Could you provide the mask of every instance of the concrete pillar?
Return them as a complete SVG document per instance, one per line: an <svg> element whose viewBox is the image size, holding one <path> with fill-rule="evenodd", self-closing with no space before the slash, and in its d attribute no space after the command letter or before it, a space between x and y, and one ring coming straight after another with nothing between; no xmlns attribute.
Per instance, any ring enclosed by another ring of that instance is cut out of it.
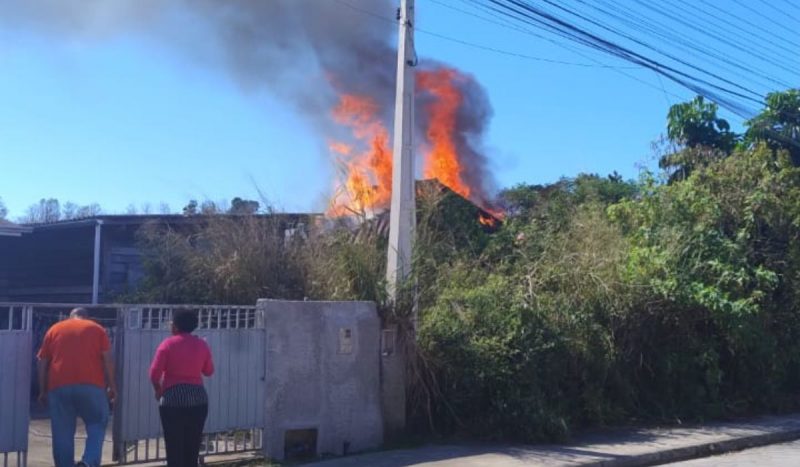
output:
<svg viewBox="0 0 800 467"><path fill-rule="evenodd" d="M99 304L100 273L101 249L101 236L103 221L98 219L95 227L93 261L93 272L92 295L92 304Z"/></svg>
<svg viewBox="0 0 800 467"><path fill-rule="evenodd" d="M390 299L394 301L398 287L411 271L412 249L416 219L414 149L413 145L415 84L413 68L416 64L416 54L414 50L414 0L402 0L400 15L394 131L392 189L387 270L387 283Z"/></svg>

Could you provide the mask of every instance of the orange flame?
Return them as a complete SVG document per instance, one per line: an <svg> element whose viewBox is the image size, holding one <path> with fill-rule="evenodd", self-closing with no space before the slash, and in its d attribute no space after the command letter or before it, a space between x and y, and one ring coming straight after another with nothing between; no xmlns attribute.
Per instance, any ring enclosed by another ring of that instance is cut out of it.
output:
<svg viewBox="0 0 800 467"><path fill-rule="evenodd" d="M495 227L497 223L497 221L493 218L482 213L478 213L478 219L479 223L485 226L490 227Z"/></svg>
<svg viewBox="0 0 800 467"><path fill-rule="evenodd" d="M353 150L351 146L345 143L339 142L333 142L328 146L332 151L338 154L344 156L350 156Z"/></svg>
<svg viewBox="0 0 800 467"><path fill-rule="evenodd" d="M436 98L425 109L429 113L430 123L426 133L431 147L425 156L424 174L426 178L435 178L454 191L466 198L470 198L472 190L464 181L462 176L463 168L453 136L456 129L456 117L463 100L463 96L455 84L455 80L462 77L455 69L444 68L431 71L425 71L418 73L418 82L420 89L429 93Z"/></svg>
<svg viewBox="0 0 800 467"><path fill-rule="evenodd" d="M330 144L330 149L340 157L346 168L346 179L343 186L344 192L335 198L329 210L329 215L338 216L363 212L370 209L388 206L391 196L392 159L388 144L388 132L378 116L378 106L371 97L345 94L341 96L338 105L333 109L332 116L337 123L351 128L354 138L363 149L359 152L351 145L337 140Z"/></svg>
<svg viewBox="0 0 800 467"><path fill-rule="evenodd" d="M389 146L388 132L380 117L380 109L375 100L368 96L343 93L332 113L333 121L350 129L353 137L348 142L334 141L330 143L330 150L342 161L346 174L346 179L331 204L328 215L337 216L365 213L369 210L388 208L391 198L392 174L392 155ZM465 162L459 152L457 136L458 114L465 100L461 84L468 78L455 69L440 68L433 70L417 72L418 90L431 98L423 110L427 115L426 143L423 158L423 176L437 180L458 194L479 204L484 204L482 187L469 185L465 179ZM478 220L482 225L493 226L504 217L503 213L486 206L482 206L490 215L480 215Z"/></svg>

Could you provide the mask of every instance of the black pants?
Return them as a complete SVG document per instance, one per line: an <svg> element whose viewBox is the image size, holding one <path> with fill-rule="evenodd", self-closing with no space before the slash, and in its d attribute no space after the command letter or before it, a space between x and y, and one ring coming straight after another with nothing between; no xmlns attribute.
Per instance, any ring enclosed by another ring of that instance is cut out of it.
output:
<svg viewBox="0 0 800 467"><path fill-rule="evenodd" d="M208 412L208 405L190 407L170 407L160 406L159 411L163 429L167 455L167 467L197 467L203 429Z"/></svg>

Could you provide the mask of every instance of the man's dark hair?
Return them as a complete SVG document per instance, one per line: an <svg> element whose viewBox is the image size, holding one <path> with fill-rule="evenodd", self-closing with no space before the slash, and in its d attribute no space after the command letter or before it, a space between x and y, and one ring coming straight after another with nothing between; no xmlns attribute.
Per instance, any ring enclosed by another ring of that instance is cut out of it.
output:
<svg viewBox="0 0 800 467"><path fill-rule="evenodd" d="M173 313L172 321L174 325L180 332L189 333L193 332L198 326L198 316L196 312L191 310L174 310Z"/></svg>

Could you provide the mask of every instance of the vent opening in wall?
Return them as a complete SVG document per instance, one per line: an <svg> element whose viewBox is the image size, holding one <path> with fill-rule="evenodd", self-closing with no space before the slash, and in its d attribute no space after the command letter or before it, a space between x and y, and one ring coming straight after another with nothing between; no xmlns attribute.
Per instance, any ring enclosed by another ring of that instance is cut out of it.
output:
<svg viewBox="0 0 800 467"><path fill-rule="evenodd" d="M291 461L309 460L317 457L317 428L304 429L286 430L284 438L284 459Z"/></svg>

